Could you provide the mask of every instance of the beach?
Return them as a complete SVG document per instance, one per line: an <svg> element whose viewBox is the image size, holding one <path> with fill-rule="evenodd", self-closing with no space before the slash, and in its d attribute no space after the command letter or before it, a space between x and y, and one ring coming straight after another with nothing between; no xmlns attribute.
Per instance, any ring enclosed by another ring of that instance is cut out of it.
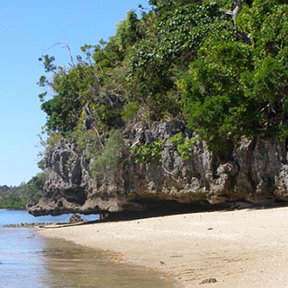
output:
<svg viewBox="0 0 288 288"><path fill-rule="evenodd" d="M288 207L265 209L245 209L241 210L193 213L141 219L136 220L107 222L58 228L45 228L38 230L41 236L66 240L94 249L106 251L114 261L136 265L146 270L157 271L161 273L164 278L175 283L175 287L231 287L235 288L240 287L286 287L288 279Z"/></svg>

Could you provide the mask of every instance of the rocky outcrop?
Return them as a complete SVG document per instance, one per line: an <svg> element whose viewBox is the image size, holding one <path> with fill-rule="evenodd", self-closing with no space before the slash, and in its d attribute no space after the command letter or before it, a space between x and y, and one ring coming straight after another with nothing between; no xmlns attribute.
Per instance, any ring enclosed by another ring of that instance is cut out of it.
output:
<svg viewBox="0 0 288 288"><path fill-rule="evenodd" d="M44 197L35 205L28 205L29 212L34 215L56 215L66 213L81 213L85 214L130 211L140 211L163 205L164 201L172 201L179 203L202 203L219 204L242 200L254 203L265 203L277 199L286 201L288 197L288 169L286 145L276 139L267 141L256 139L242 139L224 161L218 158L206 149L205 142L195 143L191 148L189 160L183 159L175 146L168 139L181 131L185 137L192 136L190 132L182 121L176 119L167 122L155 123L149 125L138 123L125 130L124 135L127 146L132 147L152 144L155 140L161 141L162 145L160 161L148 163L136 163L132 153L126 153L114 172L99 178L93 178L89 173L90 162L85 155L85 151L81 151L76 145L67 141L61 141L55 147L47 149L45 155L45 169L47 176Z"/></svg>

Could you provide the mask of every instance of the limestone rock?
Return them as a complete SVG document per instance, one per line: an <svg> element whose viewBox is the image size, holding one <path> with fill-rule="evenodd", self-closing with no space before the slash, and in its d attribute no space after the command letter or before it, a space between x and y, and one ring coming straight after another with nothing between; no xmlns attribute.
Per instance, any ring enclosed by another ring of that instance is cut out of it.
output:
<svg viewBox="0 0 288 288"><path fill-rule="evenodd" d="M286 145L277 139L267 141L256 139L243 139L236 145L226 161L220 160L207 149L204 142L195 143L191 149L191 156L189 160L183 160L176 147L169 142L169 138L181 131L185 138L194 134L186 127L184 121L175 119L165 122L153 123L149 125L141 123L137 123L124 130L124 137L128 147L151 144L155 140L162 140L163 146L160 163L136 163L133 155L128 153L112 176L106 175L100 179L96 179L91 176L89 171L90 163L86 156L85 151L80 150L75 144L65 140L60 141L52 148L48 148L45 153L45 170L47 177L44 189L44 195L37 204L27 207L30 213L34 215L56 215L66 213L80 213L85 214L130 211L142 211L156 205L161 206L162 201L172 201L180 203L203 203L220 204L238 201L245 201L253 203L288 199L288 170Z"/></svg>

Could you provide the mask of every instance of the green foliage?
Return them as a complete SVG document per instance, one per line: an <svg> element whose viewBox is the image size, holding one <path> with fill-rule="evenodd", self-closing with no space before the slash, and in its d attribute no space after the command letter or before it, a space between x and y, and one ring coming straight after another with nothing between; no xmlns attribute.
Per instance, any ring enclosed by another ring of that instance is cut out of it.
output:
<svg viewBox="0 0 288 288"><path fill-rule="evenodd" d="M34 201L38 201L41 197L43 194L43 190L44 184L46 180L46 176L45 173L40 173L30 179L28 182L25 186L25 192L23 193L27 193L27 197L28 201L32 200ZM26 202L27 204L27 201Z"/></svg>
<svg viewBox="0 0 288 288"><path fill-rule="evenodd" d="M119 165L125 151L125 145L122 134L121 130L111 130L108 141L105 144L104 148L95 155L90 168L92 176L96 178L102 177L106 177L113 178L114 174L117 173L117 169Z"/></svg>
<svg viewBox="0 0 288 288"><path fill-rule="evenodd" d="M97 90L97 78L94 73L93 67L86 65L78 65L67 71L62 68L53 76L53 81L50 85L55 93L54 97L42 104L41 108L47 115L47 121L46 126L48 131L55 132L59 132L63 134L67 133L76 127L82 108L86 103L93 100L94 95Z"/></svg>
<svg viewBox="0 0 288 288"><path fill-rule="evenodd" d="M70 102L66 102L59 94L48 101L42 104L41 109L47 114L48 118L46 125L47 131L59 132L65 135L68 132L76 126L77 120L78 110L81 108L79 102L75 106L75 104ZM69 119L69 121L66 120Z"/></svg>
<svg viewBox="0 0 288 288"><path fill-rule="evenodd" d="M48 147L52 148L63 139L62 135L60 133L54 132L56 133L50 133L49 137L48 137L46 145L48 145Z"/></svg>
<svg viewBox="0 0 288 288"><path fill-rule="evenodd" d="M99 152L110 130L123 128L125 122L136 118L147 122L168 117L180 116L186 120L190 129L207 142L209 148L218 152L236 142L243 136L264 138L278 136L286 138L288 134L288 105L287 94L288 88L287 61L288 5L286 0L253 0L242 1L243 6L236 18L236 25L225 11L230 11L234 1L216 0L211 1L167 0L150 0L151 11L143 12L140 19L135 12L129 12L126 18L118 25L116 33L106 42L100 41L98 45L83 45L82 50L86 58L77 57L77 63L71 63L70 68L59 67L54 64L55 58L46 55L41 58L46 73L52 73L52 77L41 76L38 84L53 90L53 95L47 101L48 90L41 94L42 108L46 113L48 134L58 133L66 137L74 137L81 148L88 150L87 154L99 171L101 161L109 163L106 149L112 149L107 142L103 151ZM162 141L132 148L136 161L143 163L160 161ZM183 139L178 135L175 143L179 152L183 158L189 157L193 139Z"/></svg>
<svg viewBox="0 0 288 288"><path fill-rule="evenodd" d="M75 130L80 120L80 115L84 108L89 106L102 129L106 125L113 126L113 122L117 119L121 119L121 114L122 100L116 94L111 93L102 89L103 79L98 75L98 71L94 65L89 65L87 63L82 62L66 71L62 68L57 71L53 78L53 81L50 85L56 94L49 100L43 103L41 107L43 111L47 114L47 118L46 127L48 132L58 132L64 135L71 134L72 131Z"/></svg>
<svg viewBox="0 0 288 288"><path fill-rule="evenodd" d="M125 20L121 22L117 25L117 30L116 34L113 39L120 48L120 50L124 52L126 50L132 46L140 39L143 37L141 29L141 23L137 16L137 14L133 11L129 11Z"/></svg>
<svg viewBox="0 0 288 288"><path fill-rule="evenodd" d="M25 209L26 204L30 201L34 202L39 200L43 193L43 189L45 180L45 173L41 173L31 178L31 180L26 183L23 183L16 187L0 186L0 208L11 209Z"/></svg>
<svg viewBox="0 0 288 288"><path fill-rule="evenodd" d="M156 1L152 4L156 6L154 12L157 16L155 18L153 13L148 14L144 20L151 18L153 22L152 27L157 27L153 30L151 29L146 29L146 33L153 31L153 34L149 33L149 37L144 37L143 41L138 41L134 47L128 69L128 78L132 84L132 89L134 90L133 97L137 97L137 101L146 103L145 104L151 111L150 115L157 119L162 117L166 114L174 115L180 112L179 99L175 80L188 69L189 63L195 58L195 54L201 45L206 36L211 34L215 34L215 29L220 31L231 28L230 24L221 20L224 14L220 10L219 5L213 1L204 1L200 4L192 1L177 1Z"/></svg>
<svg viewBox="0 0 288 288"><path fill-rule="evenodd" d="M135 146L131 149L131 153L133 154L136 163L146 163L144 164L151 163L159 163L161 159L161 152L163 148L163 141L159 140L157 140L149 144L139 146Z"/></svg>
<svg viewBox="0 0 288 288"><path fill-rule="evenodd" d="M251 54L250 47L234 41L222 41L209 39L198 51L199 59L191 63L189 74L181 79L178 83L179 87L183 92L182 102L184 110L189 117L188 122L190 128L196 131L202 138L209 142L208 144L213 149L224 144L228 136L237 140L242 134L250 134L250 130L255 126L255 115L251 114L255 107L246 99L240 83L240 76L242 72L247 71L251 69Z"/></svg>
<svg viewBox="0 0 288 288"><path fill-rule="evenodd" d="M228 31L220 31L206 38L198 52L195 60L191 63L189 72L178 81L178 87L183 92L182 102L184 111L188 117L189 127L198 133L200 137L208 142L208 146L214 150L219 150L230 142L239 140L241 136L253 136L270 137L274 135L285 134L287 113L284 105L287 93L287 51L287 37L283 37L288 31L287 5L276 4L282 1L261 2L254 0L252 7L245 7L237 20L242 31L233 34ZM249 36L251 44L247 41L241 41ZM272 31L269 35L266 31ZM243 36L238 39L239 35Z"/></svg>
<svg viewBox="0 0 288 288"><path fill-rule="evenodd" d="M55 58L54 56L50 56L46 54L47 55L44 55L38 59L41 62L43 62L45 72L47 73L49 72L53 72L57 70L57 66L55 65L54 64ZM42 75L40 79L44 77Z"/></svg>
<svg viewBox="0 0 288 288"><path fill-rule="evenodd" d="M140 108L138 103L134 102L129 102L131 103L127 103L123 108L122 117L122 119L126 121L131 120L137 117L137 113L139 109Z"/></svg>
<svg viewBox="0 0 288 288"><path fill-rule="evenodd" d="M75 135L76 136L78 146L82 149L85 150L87 159L93 159L94 155L101 149L101 140L95 131L91 130L85 131L87 130L82 130L82 132Z"/></svg>
<svg viewBox="0 0 288 288"><path fill-rule="evenodd" d="M83 129L82 125L80 125L80 121L76 130L73 135L76 140L77 145L81 148L79 149L85 150L87 160L88 159L93 159L96 154L102 149L102 140L95 130L91 129L92 130L87 130ZM81 118L84 121L83 113Z"/></svg>
<svg viewBox="0 0 288 288"><path fill-rule="evenodd" d="M197 141L197 138L193 137L194 138L185 137L184 139L182 132L179 132L168 139L168 142L175 146L180 155L183 160L188 160L192 158L193 146Z"/></svg>

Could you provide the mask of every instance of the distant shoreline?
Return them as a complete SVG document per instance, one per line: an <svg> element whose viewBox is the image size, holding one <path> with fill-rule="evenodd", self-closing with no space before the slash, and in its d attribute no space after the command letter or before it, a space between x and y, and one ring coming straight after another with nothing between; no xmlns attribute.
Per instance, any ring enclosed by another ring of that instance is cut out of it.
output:
<svg viewBox="0 0 288 288"><path fill-rule="evenodd" d="M213 287L231 287L235 288L246 287L285 287L288 273L288 260L286 256L288 251L288 224L286 220L288 213L288 207L281 208L241 210L237 211L228 211L206 212L159 217L119 222L108 222L68 227L56 229L39 229L39 234L46 237L64 239L91 248L115 252L115 261L145 266L149 269L154 269L163 273L167 279L174 280L179 287L196 287L201 284L213 283Z"/></svg>

